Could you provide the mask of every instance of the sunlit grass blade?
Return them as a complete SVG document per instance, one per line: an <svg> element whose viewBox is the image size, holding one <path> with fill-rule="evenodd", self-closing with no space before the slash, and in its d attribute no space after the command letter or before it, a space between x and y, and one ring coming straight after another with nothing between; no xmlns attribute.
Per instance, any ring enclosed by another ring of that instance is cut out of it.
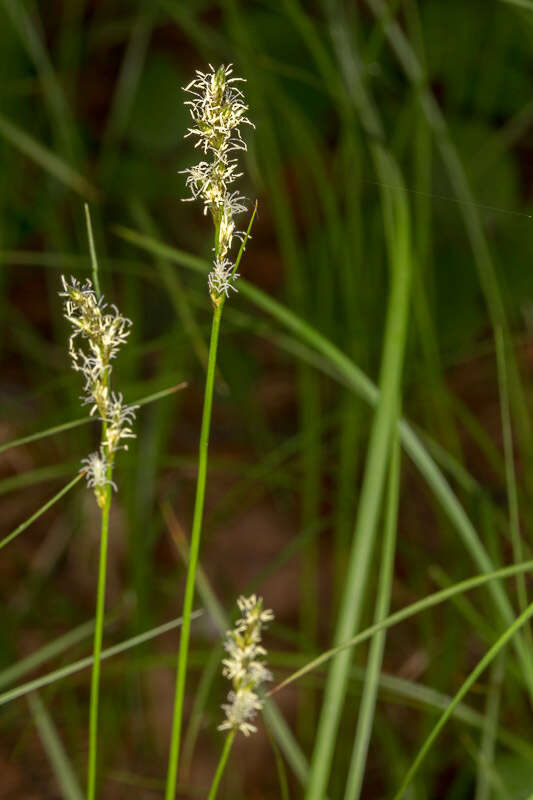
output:
<svg viewBox="0 0 533 800"><path fill-rule="evenodd" d="M380 675L385 645L386 629L376 634L371 643L359 713L357 729L344 796L345 800L357 800L361 796L367 756L373 724ZM400 482L400 452L396 436L391 451L386 514L375 611L375 621L379 622L388 616L394 571L394 560L396 548L396 535Z"/></svg>
<svg viewBox="0 0 533 800"><path fill-rule="evenodd" d="M533 12L533 0L499 0L499 2L503 2L513 6L527 10Z"/></svg>
<svg viewBox="0 0 533 800"><path fill-rule="evenodd" d="M73 488L84 476L84 472L81 472L74 478L30 517L22 523L4 539L0 541L0 550L25 530L44 513L48 510Z"/></svg>
<svg viewBox="0 0 533 800"><path fill-rule="evenodd" d="M380 376L381 391L372 425L352 543L334 637L337 644L351 638L360 621L376 535L386 471L401 392L401 382L408 322L411 261L409 209L401 192L390 195L384 194L384 221L389 250L391 282ZM348 672L352 655L351 649L343 649L335 658L330 667L314 746L310 777L306 796L307 800L322 800L326 792L347 685ZM397 174L394 166L385 151L377 148L376 157L380 170Z"/></svg>
<svg viewBox="0 0 533 800"><path fill-rule="evenodd" d="M0 695L0 707L20 697L63 679L92 666L94 660L93 656L89 656L57 669L45 675L13 688ZM100 661L106 660L154 639L179 627L182 623L182 617L170 621L101 651L100 656ZM198 610L193 612L191 619L197 619L203 614L203 610Z"/></svg>
<svg viewBox="0 0 533 800"><path fill-rule="evenodd" d="M274 687L268 694L272 695L289 685L328 660L343 650L354 646L372 637L375 633L388 628L412 616L441 603L450 598L493 581L513 576L522 572L529 572L533 570L533 560L517 565L508 566L489 573L478 575L460 582L452 586L429 595L391 615L381 622L373 625L336 647L326 651Z"/></svg>
<svg viewBox="0 0 533 800"><path fill-rule="evenodd" d="M239 278L239 290L241 294L322 355L334 367L331 375L340 374L346 385L366 402L373 406L377 404L380 390L357 365L328 339L294 312L244 279ZM408 422L403 418L399 424L399 435L404 448L430 487L478 568L485 572L492 572L493 565L482 542L466 512L441 471ZM162 254L168 259L201 273L205 274L208 268L207 262L123 227L115 228L115 232L130 243L155 254ZM511 624L514 614L508 598L499 583L490 583L489 588L501 616L506 624ZM529 681L533 685L532 665L519 637L513 642L519 652L525 674L530 676Z"/></svg>
<svg viewBox="0 0 533 800"><path fill-rule="evenodd" d="M487 667L491 664L494 659L503 649L524 623L533 616L533 602L497 640L478 663L464 682L439 720L436 724L418 752L407 773L400 787L394 796L394 800L402 800L409 785L417 773L428 751L452 714L454 709L468 692Z"/></svg>
<svg viewBox="0 0 533 800"><path fill-rule="evenodd" d="M81 625L40 648L26 657L21 659L14 664L5 668L0 671L0 689L21 678L26 674L36 669L44 663L59 655L65 651L91 636L94 628L94 621L91 620Z"/></svg>
<svg viewBox="0 0 533 800"><path fill-rule="evenodd" d="M69 760L54 723L38 692L28 694L28 705L54 773L63 798L67 800L82 800L83 796L77 777Z"/></svg>
<svg viewBox="0 0 533 800"><path fill-rule="evenodd" d="M444 711L452 700L451 696L418 682L398 677L382 671L379 677L380 700L404 705L410 708L419 709L433 713ZM496 732L499 743L526 760L533 759L533 745L525 738L519 736L507 728L500 724ZM482 731L485 723L485 716L470 706L461 703L453 710L453 717L472 728ZM284 667L294 667L303 660L302 654L270 651L270 659L273 666ZM365 679L366 668L353 665L350 669L350 681L362 685ZM323 678L307 673L306 682L314 682L318 686L323 685ZM324 673L325 669L318 667L317 671ZM357 689L351 687L357 694Z"/></svg>

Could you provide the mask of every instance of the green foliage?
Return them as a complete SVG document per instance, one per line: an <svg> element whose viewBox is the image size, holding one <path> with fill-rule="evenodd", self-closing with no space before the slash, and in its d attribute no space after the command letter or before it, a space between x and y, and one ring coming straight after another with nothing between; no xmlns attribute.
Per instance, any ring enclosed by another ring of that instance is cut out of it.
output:
<svg viewBox="0 0 533 800"><path fill-rule="evenodd" d="M99 545L93 499L76 477L81 458L97 445L98 431L79 410L79 376L70 373L57 293L61 272L91 276L82 203L90 200L103 293L134 321L134 338L113 374L128 400L141 396L137 441L121 456L109 531L109 615L104 632L99 737L103 799L164 789L176 628L185 582L183 540L189 542L211 312L205 279L213 253L210 221L186 196L182 171L193 162L182 86L204 65L233 62L244 77L255 131L248 130L242 191L259 205L237 293L225 309L216 377L198 597L207 612L191 625L180 797L206 797L223 745L216 731L225 689L215 662L220 630L241 591L258 591L277 616L267 636L276 683L301 668L295 692L287 686L264 711L270 735L235 741L216 796L220 799L303 797L311 774L307 797L394 797L419 753L424 755L404 798L531 798L531 641L528 626L511 638L502 659L481 674L485 653L505 641L517 615L531 603L531 578L516 562L531 559L533 444L531 433L530 347L532 312L531 88L533 15L530 0L367 0L363 3L227 0L42 4L28 0L0 1L0 418L0 573L2 577L0 782L13 780L12 796L78 796L86 771L89 652ZM401 477L393 580L379 554L386 524L382 491L391 471L391 441L400 400ZM334 629L361 643L386 630L370 649L354 648L330 671ZM324 741L323 700L334 683L339 718ZM394 291L399 261L413 272L409 300ZM388 590L393 623L371 628L386 612ZM506 567L496 578L475 576ZM408 253L401 248L409 224Z"/></svg>

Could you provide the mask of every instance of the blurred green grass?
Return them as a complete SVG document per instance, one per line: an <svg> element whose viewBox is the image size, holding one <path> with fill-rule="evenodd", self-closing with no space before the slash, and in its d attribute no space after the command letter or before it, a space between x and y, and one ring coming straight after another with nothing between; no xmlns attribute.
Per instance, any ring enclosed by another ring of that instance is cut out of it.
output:
<svg viewBox="0 0 533 800"><path fill-rule="evenodd" d="M141 410L135 443L120 457L110 562L110 607L131 591L135 606L113 635L119 641L177 616L185 574L160 512L161 501L170 502L187 532L190 520L209 311L203 276L177 266L169 254L137 248L115 232L121 225L200 259L210 258L209 232L196 204L184 204L183 170L192 159L181 87L208 62L233 61L244 76L256 132L249 138L244 192L260 206L242 277L283 303L378 380L389 282L381 197L391 189L371 158L378 143L398 167L411 217L414 271L403 387L403 412L476 480L464 485L452 477L452 485L496 566L513 560L492 326L501 323L506 343L523 555L530 559L531 481L530 384L533 283L531 90L533 12L515 3L450 0L352 3L240 2L36 2L5 0L0 4L0 206L1 442L7 442L80 417L78 377L70 372L57 293L60 273L90 274L82 202L90 201L104 290L134 322L133 335L116 372L129 400L187 380L188 389ZM228 611L247 582L267 573L257 587L278 616L270 638L301 663L330 645L358 502L371 417L368 406L337 381L336 367L253 305L243 289L226 311L212 439L207 537L200 557L217 595ZM2 552L3 623L0 627L0 665L4 667L92 617L97 546L93 500L80 486ZM102 748L105 779L101 797L120 797L132 781L138 796L159 796L145 782L164 775L169 725L173 638L162 649L146 645L103 669ZM479 592L465 604L444 606L388 633L383 670L452 696L497 633L487 592ZM444 566L448 582L457 582L475 570L452 526L407 459L403 459L393 608L401 607L436 589L431 567ZM530 765L497 745L487 772L480 737L453 722L413 785L412 798L527 797L533 792ZM89 449L94 433L87 425L1 454L1 539L56 493ZM367 798L391 796L434 721L433 715L379 693L364 792ZM27 706L19 699L0 718L1 797L58 796L53 772L28 717ZM225 687L204 663L219 634L205 624L197 628L194 686L204 681L205 709L183 797L203 796L221 744L215 731ZM87 681L68 679L40 695L81 782L85 772ZM228 770L223 797L278 798L281 792L269 741L262 735L242 746L247 768ZM325 681L319 674L282 700L282 709L309 759ZM527 741L532 734L520 670L509 648L500 703L500 725ZM336 747L330 797L342 797L358 713L350 695ZM494 691L487 676L469 701L482 715ZM373 621L373 593L363 602L363 626ZM77 645L62 656L67 664L86 652ZM290 797L303 793L288 766ZM475 775L484 769L491 777L488 790ZM367 662L364 647L355 655L359 667ZM372 583L380 571L376 561L369 569Z"/></svg>

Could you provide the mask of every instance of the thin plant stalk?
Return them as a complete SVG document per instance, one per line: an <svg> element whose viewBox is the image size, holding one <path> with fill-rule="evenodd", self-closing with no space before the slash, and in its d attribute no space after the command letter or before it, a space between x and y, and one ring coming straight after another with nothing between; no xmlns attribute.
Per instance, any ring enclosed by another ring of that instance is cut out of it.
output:
<svg viewBox="0 0 533 800"><path fill-rule="evenodd" d="M107 480L105 487L104 501L101 507L101 523L100 548L94 638L89 717L89 742L87 788L87 800L94 800L96 795L98 732L100 667L104 623L109 519L112 496L112 479L114 459L114 450L107 446L108 456L106 472ZM99 281L99 267L94 242L89 206L85 203L85 212L94 286L97 296L101 297ZM102 422L102 442L107 442L108 423L104 418ZM108 372L102 379L102 385L110 391Z"/></svg>
<svg viewBox="0 0 533 800"><path fill-rule="evenodd" d="M171 738L165 799L174 800L176 790L185 688L190 632L190 625L202 526L207 472L209 439L217 354L220 326L224 303L223 299L214 308L211 331L200 438L199 449L196 493L183 610L183 625L181 630L177 669L172 731Z"/></svg>
<svg viewBox="0 0 533 800"><path fill-rule="evenodd" d="M199 448L196 491L183 610L183 623L180 635L171 739L170 743L165 800L174 800L176 791L185 689L190 633L190 623L198 563L203 516L208 460L208 451L217 356L221 319L226 297L222 294L217 297L211 296L213 304L213 314L209 347ZM250 234L257 210L256 203L232 270L232 277L236 274ZM215 226L215 251L218 255L220 222Z"/></svg>
<svg viewBox="0 0 533 800"><path fill-rule="evenodd" d="M305 785L308 774L308 765L304 754L275 702L267 698L262 712L266 724L273 735L295 775L301 784ZM198 593L205 607L213 622L220 632L227 630L230 622L205 573L199 563L196 577ZM166 505L162 509L167 524L183 560L187 563L188 557L188 548L186 542L181 539L178 523L170 507ZM198 699L202 689L200 685L191 715L190 727L194 724L195 712L195 706L199 707ZM184 770L188 764L186 757L188 748L186 735L184 742L183 750ZM212 653L217 656L216 648Z"/></svg>
<svg viewBox="0 0 533 800"><path fill-rule="evenodd" d="M89 743L87 793L87 800L94 800L96 793L96 770L98 739L99 693L100 667L104 620L107 565L109 514L111 503L111 486L107 486L107 496L101 515L101 531L98 582L93 653L93 665L91 679L90 710L89 721Z"/></svg>
<svg viewBox="0 0 533 800"><path fill-rule="evenodd" d="M226 737L224 745L208 796L208 800L215 800L222 776L228 760L231 749L235 736L236 731L231 731Z"/></svg>

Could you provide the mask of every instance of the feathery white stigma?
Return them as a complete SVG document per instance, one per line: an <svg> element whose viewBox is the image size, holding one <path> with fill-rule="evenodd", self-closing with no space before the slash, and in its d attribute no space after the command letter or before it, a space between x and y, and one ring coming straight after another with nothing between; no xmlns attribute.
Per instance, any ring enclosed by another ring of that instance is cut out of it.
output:
<svg viewBox="0 0 533 800"><path fill-rule="evenodd" d="M248 109L242 91L235 86L236 82L245 79L232 77L232 65L222 66L216 70L210 65L210 73L196 72L196 78L183 89L193 97L185 103L189 108L193 122L186 135L197 137L195 146L210 156L210 160L201 162L184 171L187 175L186 184L192 195L191 199L203 199L204 213L211 212L218 234L215 250L214 266L208 280L210 293L215 298L229 294L229 288L236 290L234 283L237 277L229 256L234 236L242 239L244 234L235 230L234 216L246 210L243 197L236 191L230 192L229 187L242 173L238 172L238 160L230 156L232 152L247 149L240 130L241 123L254 127L246 115Z"/></svg>
<svg viewBox="0 0 533 800"><path fill-rule="evenodd" d="M241 596L237 601L242 617L236 622L233 630L226 633L224 645L228 658L223 660L223 675L232 681L233 688L228 695L228 703L221 705L227 718L218 726L218 730L240 730L246 737L257 730L253 722L257 712L262 709L264 701L258 696L258 691L264 682L272 680L272 675L266 667L263 659L268 653L261 644L261 632L263 627L274 618L273 611L262 609L262 599L253 595L248 598Z"/></svg>
<svg viewBox="0 0 533 800"><path fill-rule="evenodd" d="M69 350L74 370L82 373L84 380L82 402L91 406L90 415L96 414L105 424L105 437L98 451L82 461L82 467L86 474L88 486L94 490L97 501L102 507L106 494L105 487L109 485L117 489L111 478L114 453L121 447L127 449L126 445L121 444L122 440L134 437L132 426L137 406L124 405L122 395L109 392L109 378L112 367L111 362L116 356L121 345L127 341L132 323L121 315L115 305L107 306L102 297L98 298L89 279L82 284L71 276L69 283L62 275L63 291L59 293L64 299L64 316L71 324L73 329L69 341Z"/></svg>

